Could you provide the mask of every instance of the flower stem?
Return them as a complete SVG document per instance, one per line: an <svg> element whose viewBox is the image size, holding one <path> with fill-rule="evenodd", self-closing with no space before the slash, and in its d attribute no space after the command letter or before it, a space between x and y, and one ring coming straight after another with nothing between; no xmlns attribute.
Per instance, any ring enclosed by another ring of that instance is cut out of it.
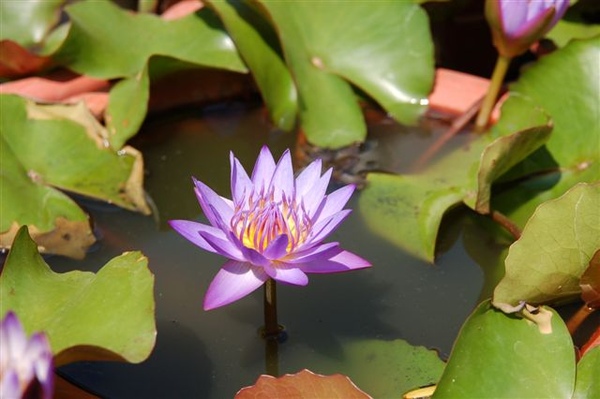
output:
<svg viewBox="0 0 600 399"><path fill-rule="evenodd" d="M592 314L596 309L591 307L584 303L578 310L575 314L573 314L567 322L567 327L570 334L573 335L578 328L588 316Z"/></svg>
<svg viewBox="0 0 600 399"><path fill-rule="evenodd" d="M521 237L521 231L519 227L511 220L506 216L500 212L493 210L490 214L491 219L499 224L511 234L516 241Z"/></svg>
<svg viewBox="0 0 600 399"><path fill-rule="evenodd" d="M491 79L489 87L476 120L475 125L476 131L480 132L484 131L488 124L492 110L496 102L497 97L512 58L499 55Z"/></svg>
<svg viewBox="0 0 600 399"><path fill-rule="evenodd" d="M264 314L265 324L261 331L261 335L265 342L265 365L266 373L275 377L279 377L279 362L278 349L279 343L286 339L284 328L278 324L277 313L276 286L276 281L270 278L265 282L264 289Z"/></svg>
<svg viewBox="0 0 600 399"><path fill-rule="evenodd" d="M276 339L281 331L281 329L278 323L277 314L276 285L276 282L270 278L265 282L264 289L264 316L265 324L263 332L263 337L267 339Z"/></svg>
<svg viewBox="0 0 600 399"><path fill-rule="evenodd" d="M277 339L271 338L267 338L265 341L265 368L266 374L270 375L274 377L279 377L279 356L278 349L279 343Z"/></svg>

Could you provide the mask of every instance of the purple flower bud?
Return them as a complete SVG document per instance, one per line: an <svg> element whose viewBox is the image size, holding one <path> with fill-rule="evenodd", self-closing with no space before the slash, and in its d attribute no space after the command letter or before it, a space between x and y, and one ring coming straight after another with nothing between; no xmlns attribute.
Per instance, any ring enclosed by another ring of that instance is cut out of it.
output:
<svg viewBox="0 0 600 399"><path fill-rule="evenodd" d="M220 270L210 285L204 301L204 309L208 310L229 304L251 293L262 285L270 278L284 283L303 286L309 282L306 273L333 273L369 267L370 263L354 254L340 248L338 243L325 243L321 242L346 218L350 211L342 209L354 191L354 186L345 186L326 196L326 191L332 171L328 170L321 176L321 160L314 161L295 179L290 152L286 150L277 164L267 147L263 147L250 178L236 158L230 154L232 200L220 196L200 181L194 180L196 195L210 225L183 220L170 221L171 226L184 237L205 250L220 254L230 259Z"/></svg>
<svg viewBox="0 0 600 399"><path fill-rule="evenodd" d="M569 5L569 0L486 0L485 9L485 14L491 29L494 43L500 55L511 58L524 52L536 41L543 37L563 16Z"/></svg>
<svg viewBox="0 0 600 399"><path fill-rule="evenodd" d="M53 356L49 343L45 335L41 333L34 334L28 339L18 317L10 310L0 324L0 399L16 399L27 398L52 399L54 389Z"/></svg>

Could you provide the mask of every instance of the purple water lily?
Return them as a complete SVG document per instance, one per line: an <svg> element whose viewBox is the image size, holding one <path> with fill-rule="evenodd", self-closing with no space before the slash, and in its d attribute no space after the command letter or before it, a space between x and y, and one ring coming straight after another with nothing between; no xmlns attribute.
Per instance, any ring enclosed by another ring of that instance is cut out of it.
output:
<svg viewBox="0 0 600 399"><path fill-rule="evenodd" d="M34 334L28 339L18 317L10 310L0 324L0 398L12 399L25 398L35 398L48 399L52 398L54 386L53 363L53 356L46 336L42 333Z"/></svg>
<svg viewBox="0 0 600 399"><path fill-rule="evenodd" d="M569 0L487 0L485 9L486 17L490 25L495 44L500 54L511 58L526 51L531 44L545 35L563 16L569 5Z"/></svg>
<svg viewBox="0 0 600 399"><path fill-rule="evenodd" d="M184 237L205 250L220 254L230 259L220 270L210 285L204 300L204 309L208 310L229 304L253 292L270 278L284 283L303 286L309 282L306 273L333 273L369 267L370 263L354 254L341 249L338 242L326 243L322 242L346 217L351 211L342 209L353 193L354 185L345 186L326 196L332 170L328 170L321 177L321 160L313 161L298 177L294 178L290 151L286 150L277 164L266 145L260 153L250 178L238 160L230 153L232 200L221 197L203 183L194 179L196 195L210 225L183 220L170 221L171 226Z"/></svg>

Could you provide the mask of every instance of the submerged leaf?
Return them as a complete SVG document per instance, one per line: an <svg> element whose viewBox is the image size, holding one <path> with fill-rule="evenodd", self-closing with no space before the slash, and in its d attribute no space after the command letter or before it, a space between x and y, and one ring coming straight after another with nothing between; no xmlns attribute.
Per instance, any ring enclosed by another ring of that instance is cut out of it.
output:
<svg viewBox="0 0 600 399"><path fill-rule="evenodd" d="M399 397L402 393L415 388L438 382L446 364L439 357L437 351L421 346L414 346L403 340L397 339L392 341L372 339L365 340L354 340L343 343L344 353L342 364L333 363L331 368L342 372L347 375L362 388L375 397L387 398L392 397Z"/></svg>
<svg viewBox="0 0 600 399"><path fill-rule="evenodd" d="M493 301L494 305L508 312L523 302L535 304L554 302L561 299L578 297L581 293L580 282L581 276L588 267L594 254L600 247L600 182L592 185L581 183L559 198L540 205L526 225L521 237L510 248L505 262L506 274L494 291Z"/></svg>
<svg viewBox="0 0 600 399"><path fill-rule="evenodd" d="M575 381L575 358L572 341L566 326L558 314L550 308L546 309L552 313L550 334L542 334L536 325L528 320L505 314L495 309L486 301L477 308L464 324L453 348L449 361L433 395L434 399L451 398L571 398Z"/></svg>
<svg viewBox="0 0 600 399"><path fill-rule="evenodd" d="M18 233L0 276L0 312L3 316L10 309L18 314L27 332L44 331L49 338L57 366L79 360L119 360L137 363L148 357L155 343L154 303L153 292L154 279L147 266L147 260L140 252L128 252L110 261L97 273L74 271L60 274L53 272L38 253L35 244L28 235L27 230L24 226Z"/></svg>
<svg viewBox="0 0 600 399"><path fill-rule="evenodd" d="M235 396L236 399L277 398L312 399L329 398L367 399L371 397L356 387L348 377L338 374L327 376L317 374L305 369L295 374L287 374L281 377L277 378L267 375L261 375L258 379L254 386L242 388Z"/></svg>
<svg viewBox="0 0 600 399"><path fill-rule="evenodd" d="M426 98L433 84L433 48L426 13L417 5L411 2L355 2L351 1L289 2L260 1L260 4L270 17L279 36L286 60L298 87L302 128L311 143L324 147L340 147L364 140L366 133L366 125L350 83L368 94L396 119L405 123L414 123L419 115L424 112L427 102Z"/></svg>
<svg viewBox="0 0 600 399"><path fill-rule="evenodd" d="M488 209L492 181L544 143L548 138L551 129L549 125L525 128L527 122L522 122L523 130L495 139L490 135L480 135L467 145L454 151L419 174L411 175L391 175L375 173L368 174L368 185L359 198L360 210L371 229L415 256L433 262L437 232L443 216L448 209L462 201L479 212L486 213ZM537 115L532 109L530 115ZM540 122L534 118L532 122Z"/></svg>

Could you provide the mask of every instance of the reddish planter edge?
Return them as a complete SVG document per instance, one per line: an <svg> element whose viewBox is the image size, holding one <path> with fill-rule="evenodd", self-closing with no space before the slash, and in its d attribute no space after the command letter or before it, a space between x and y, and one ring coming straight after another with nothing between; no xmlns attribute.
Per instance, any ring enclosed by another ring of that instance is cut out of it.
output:
<svg viewBox="0 0 600 399"><path fill-rule="evenodd" d="M36 101L49 102L74 103L78 101L84 101L93 114L98 118L102 118L108 102L108 92L110 85L109 81L74 74L65 70L59 70L45 77L30 77L6 83L0 85L0 93L9 93L18 94ZM445 113L454 114L460 114L466 111L476 104L485 94L489 85L489 80L480 77L446 69L441 68L436 70L434 88L429 98L429 108ZM167 101L160 101L159 109L169 109L168 99ZM182 105L180 96L173 96L174 105ZM497 120L499 114L497 106L492 117L493 121ZM168 87L168 82L163 82L162 87ZM206 82L202 82L202 86L206 87ZM195 84L188 86L194 89ZM156 108L152 105L150 109ZM195 3L191 1L187 3Z"/></svg>

